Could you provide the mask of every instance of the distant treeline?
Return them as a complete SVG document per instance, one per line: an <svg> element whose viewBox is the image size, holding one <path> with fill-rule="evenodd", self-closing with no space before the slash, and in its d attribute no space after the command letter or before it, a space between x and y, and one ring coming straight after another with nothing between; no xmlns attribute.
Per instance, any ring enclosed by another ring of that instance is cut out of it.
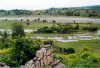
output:
<svg viewBox="0 0 100 68"><path fill-rule="evenodd" d="M13 10L0 10L0 15L32 15L34 13L32 11L28 10L20 10L17 9Z"/></svg>
<svg viewBox="0 0 100 68"><path fill-rule="evenodd" d="M95 9L91 9L77 8L58 8L60 9L56 8L50 8L52 9L44 10L38 10L34 11L28 10L16 10L18 9L12 10L0 10L0 15L56 15L69 16L76 16L89 17L100 17L100 9L99 8Z"/></svg>

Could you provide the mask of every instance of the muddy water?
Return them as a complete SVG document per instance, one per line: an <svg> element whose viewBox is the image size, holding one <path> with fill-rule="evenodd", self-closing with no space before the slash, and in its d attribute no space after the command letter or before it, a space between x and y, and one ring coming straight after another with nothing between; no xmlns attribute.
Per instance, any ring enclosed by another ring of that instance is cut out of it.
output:
<svg viewBox="0 0 100 68"><path fill-rule="evenodd" d="M76 18L72 17L74 18L68 17L40 17L40 21L41 20L46 19L49 21L56 20L58 22L66 23L76 21L76 22L89 23L92 21L92 23L100 24L100 19L98 18L99 19L95 18L97 19L93 18ZM25 22L28 18L31 22L32 21L35 19L39 18L39 17L0 17L0 20L6 20L4 19L13 20L19 20L23 19Z"/></svg>

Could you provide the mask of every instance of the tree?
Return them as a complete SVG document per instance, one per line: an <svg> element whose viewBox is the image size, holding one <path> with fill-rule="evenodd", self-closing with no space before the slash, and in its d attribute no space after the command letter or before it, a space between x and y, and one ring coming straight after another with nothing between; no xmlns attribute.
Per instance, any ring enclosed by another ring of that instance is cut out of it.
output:
<svg viewBox="0 0 100 68"><path fill-rule="evenodd" d="M12 52L13 52L13 57L12 57L16 62L17 64L18 62L18 66L24 64L28 61L34 58L37 50L39 49L39 45L38 45L40 42L41 41L33 40L29 38L22 37L22 38L17 39L15 43L15 45Z"/></svg>
<svg viewBox="0 0 100 68"><path fill-rule="evenodd" d="M21 37L25 35L24 32L24 28L22 24L20 23L15 23L11 26L13 27L12 35L13 37L16 36L18 37L19 35Z"/></svg>

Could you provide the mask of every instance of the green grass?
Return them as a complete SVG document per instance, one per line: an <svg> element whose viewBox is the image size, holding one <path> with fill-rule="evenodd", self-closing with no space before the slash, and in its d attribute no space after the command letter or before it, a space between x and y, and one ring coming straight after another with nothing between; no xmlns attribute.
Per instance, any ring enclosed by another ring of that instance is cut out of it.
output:
<svg viewBox="0 0 100 68"><path fill-rule="evenodd" d="M12 29L12 23L17 22L19 22L23 24L26 30L27 29L32 29L37 30L35 29L41 28L45 26L48 26L49 27L53 25L53 23L51 23L47 22L49 23L45 22L46 23L40 22L30 21L30 25L28 26L26 23L26 21L13 21L7 20L9 21L0 21L0 29ZM89 26L91 24L80 24L80 26ZM93 26L97 26L100 30L100 24L93 24ZM63 23L62 22L62 24L63 24Z"/></svg>
<svg viewBox="0 0 100 68"><path fill-rule="evenodd" d="M30 21L30 25L28 26L26 23L26 21L0 21L0 29L12 29L12 24L16 22L18 22L23 24L25 29L32 29L37 30L35 29L41 28L45 26L49 26L49 27L53 25L52 23L48 23L38 22Z"/></svg>
<svg viewBox="0 0 100 68"><path fill-rule="evenodd" d="M93 51L98 50L100 50L100 40L92 40L90 41L83 41L71 42L55 42L56 44L57 45L61 47L68 48L74 48L77 53L78 51L79 53L80 49L85 47L93 50Z"/></svg>

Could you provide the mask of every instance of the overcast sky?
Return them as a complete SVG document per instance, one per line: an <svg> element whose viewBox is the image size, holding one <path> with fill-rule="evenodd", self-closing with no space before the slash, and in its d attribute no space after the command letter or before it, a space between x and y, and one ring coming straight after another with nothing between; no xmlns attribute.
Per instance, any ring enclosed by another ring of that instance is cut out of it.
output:
<svg viewBox="0 0 100 68"><path fill-rule="evenodd" d="M53 7L73 7L82 6L95 5L100 5L100 0L0 0L0 9L25 9L32 10L45 9Z"/></svg>

